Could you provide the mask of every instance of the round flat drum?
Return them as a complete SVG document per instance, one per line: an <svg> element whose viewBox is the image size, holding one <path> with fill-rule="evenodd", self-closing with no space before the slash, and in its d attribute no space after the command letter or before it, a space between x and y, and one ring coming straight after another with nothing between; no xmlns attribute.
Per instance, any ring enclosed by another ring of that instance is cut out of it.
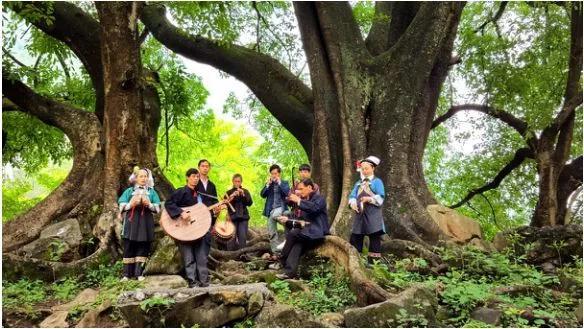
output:
<svg viewBox="0 0 584 329"><path fill-rule="evenodd" d="M211 214L207 207L201 203L188 207L181 208L190 214L190 218L186 220L180 217L176 219L172 219L167 212L166 209L163 209L160 220L160 225L168 235L177 240L182 241L191 241L196 240L204 236L209 230L211 226Z"/></svg>

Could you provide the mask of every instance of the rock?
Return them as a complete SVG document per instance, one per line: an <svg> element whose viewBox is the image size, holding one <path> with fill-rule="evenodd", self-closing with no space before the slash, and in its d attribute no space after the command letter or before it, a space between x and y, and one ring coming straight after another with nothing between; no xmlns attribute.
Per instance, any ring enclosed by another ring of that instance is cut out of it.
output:
<svg viewBox="0 0 584 329"><path fill-rule="evenodd" d="M465 243L476 237L482 240L483 236L478 222L457 212L457 211L439 204L427 205L427 210L432 218L444 233L455 241Z"/></svg>
<svg viewBox="0 0 584 329"><path fill-rule="evenodd" d="M492 252L496 250L495 249L492 245L492 244L487 241L481 239L477 237L473 238L468 242L469 245L473 245L474 246L480 250L488 252Z"/></svg>
<svg viewBox="0 0 584 329"><path fill-rule="evenodd" d="M282 328L309 328L330 327L330 326L317 320L309 313L298 309L290 305L278 304L265 305L256 318L255 325L256 327L269 328L277 327Z"/></svg>
<svg viewBox="0 0 584 329"><path fill-rule="evenodd" d="M144 285L146 289L173 289L187 287L188 285L185 279L178 275L154 275L152 276L146 276L146 279L144 281Z"/></svg>
<svg viewBox="0 0 584 329"><path fill-rule="evenodd" d="M166 235L160 239L144 270L144 275L163 274L167 274L172 275L177 274L183 269L182 259L179 251L173 239Z"/></svg>
<svg viewBox="0 0 584 329"><path fill-rule="evenodd" d="M257 314L262 308L264 304L264 295L260 292L255 292L250 295L247 307L247 313L250 314Z"/></svg>
<svg viewBox="0 0 584 329"><path fill-rule="evenodd" d="M40 328L68 328L69 326L68 322L66 320L68 315L68 311L56 311L48 317L42 321L39 325Z"/></svg>
<svg viewBox="0 0 584 329"><path fill-rule="evenodd" d="M86 312L83 317L76 326L76 328L89 328L104 327L99 324L99 318L102 313L107 310L111 308L112 304L111 301L107 300L96 308L97 309L92 309Z"/></svg>
<svg viewBox="0 0 584 329"><path fill-rule="evenodd" d="M245 263L240 261L230 260L226 262L220 262L217 266L216 271L223 273L233 274L236 273L240 273L242 274L247 272L245 268Z"/></svg>
<svg viewBox="0 0 584 329"><path fill-rule="evenodd" d="M212 286L204 288L154 289L146 289L123 293L118 300L118 306L130 327L176 327L197 325L201 327L220 327L235 321L244 319L259 312L265 299L271 299L272 295L265 283L257 283L234 286ZM174 301L167 305L154 306L150 309L142 310L141 303L155 296L166 296Z"/></svg>
<svg viewBox="0 0 584 329"><path fill-rule="evenodd" d="M244 274L235 274L226 276L222 283L226 285L233 285L246 283L259 282L265 282L269 284L277 279L276 276L277 272L273 270L265 270L263 271L252 272L246 275Z"/></svg>
<svg viewBox="0 0 584 329"><path fill-rule="evenodd" d="M76 296L75 299L68 303L54 306L52 308L53 311L68 311L75 307L81 306L93 303L96 299L98 295L98 291L89 288L85 289Z"/></svg>
<svg viewBox="0 0 584 329"><path fill-rule="evenodd" d="M348 309L344 313L346 327L394 327L398 325L409 327L416 326L420 326L420 323L399 323L400 316L400 310L403 309L409 314L415 314L418 319L424 318L427 323L425 326L432 327L436 327L436 319L435 315L438 304L435 294L432 290L421 285L414 285L386 301L364 307Z"/></svg>
<svg viewBox="0 0 584 329"><path fill-rule="evenodd" d="M581 325L583 324L583 300L581 299L579 299L579 302L575 313L577 318L578 323Z"/></svg>
<svg viewBox="0 0 584 329"><path fill-rule="evenodd" d="M544 273L549 274L555 274L557 271L556 266L550 262L546 262L542 264L541 263L541 268Z"/></svg>
<svg viewBox="0 0 584 329"><path fill-rule="evenodd" d="M290 280L286 280L286 281L289 285L291 292L303 291L306 292L310 291L310 287L303 281L302 280L288 279Z"/></svg>
<svg viewBox="0 0 584 329"><path fill-rule="evenodd" d="M525 226L497 233L494 239L494 246L499 251L503 251L508 248L517 256L521 256L525 255L525 262L534 265L540 265L548 262L555 266L568 264L574 262L574 256L582 258L582 225L559 225L553 226L537 227Z"/></svg>
<svg viewBox="0 0 584 329"><path fill-rule="evenodd" d="M16 253L24 257L28 257L54 261L69 261L79 259L78 247L82 243L83 238L78 221L74 217L66 220L50 225L41 231L39 238L19 249Z"/></svg>
<svg viewBox="0 0 584 329"><path fill-rule="evenodd" d="M472 319L476 320L495 326L499 326L501 322L501 318L503 313L501 310L488 308L484 307L479 307L472 312L471 317Z"/></svg>
<svg viewBox="0 0 584 329"><path fill-rule="evenodd" d="M234 290L232 291L222 290L215 291L209 292L210 297L212 301L218 304L233 305L246 305L248 296L246 292L241 290Z"/></svg>
<svg viewBox="0 0 584 329"><path fill-rule="evenodd" d="M333 327L343 327L344 323L344 318L343 314L339 313L329 312L330 313L326 313L319 315L318 320Z"/></svg>

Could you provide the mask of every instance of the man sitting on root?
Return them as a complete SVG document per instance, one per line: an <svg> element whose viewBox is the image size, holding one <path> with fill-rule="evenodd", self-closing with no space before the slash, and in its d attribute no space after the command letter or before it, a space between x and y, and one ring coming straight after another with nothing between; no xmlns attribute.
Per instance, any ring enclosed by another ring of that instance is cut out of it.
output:
<svg viewBox="0 0 584 329"><path fill-rule="evenodd" d="M326 203L324 197L319 194L315 193L315 183L310 179L305 179L298 184L297 188L298 194L291 194L288 199L292 202L296 203L301 212L301 219L298 220L290 219L286 216L281 216L277 219L283 224L291 228L286 237L286 241L281 254L280 262L283 269L283 273L276 276L281 279L295 278L299 261L302 254L308 250L314 248L324 240L324 236L329 234L329 228Z"/></svg>

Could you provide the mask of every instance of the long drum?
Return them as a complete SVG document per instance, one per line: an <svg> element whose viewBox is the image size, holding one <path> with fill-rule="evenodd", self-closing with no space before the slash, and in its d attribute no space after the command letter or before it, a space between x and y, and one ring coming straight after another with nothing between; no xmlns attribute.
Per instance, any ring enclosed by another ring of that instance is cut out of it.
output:
<svg viewBox="0 0 584 329"><path fill-rule="evenodd" d="M203 203L198 203L189 207L183 207L182 209L188 212L190 216L186 220L181 217L174 219L171 218L165 209L163 209L160 220L160 225L168 235L177 240L182 241L194 241L204 236L209 230L211 226L211 214L207 207Z"/></svg>

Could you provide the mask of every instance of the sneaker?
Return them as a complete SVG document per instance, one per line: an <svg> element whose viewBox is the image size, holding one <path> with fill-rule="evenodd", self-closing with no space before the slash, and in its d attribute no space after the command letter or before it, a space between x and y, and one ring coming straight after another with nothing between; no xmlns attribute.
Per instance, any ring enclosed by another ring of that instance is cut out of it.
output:
<svg viewBox="0 0 584 329"><path fill-rule="evenodd" d="M276 277L281 280L291 279L288 275L284 273L279 273L281 274L277 274Z"/></svg>
<svg viewBox="0 0 584 329"><path fill-rule="evenodd" d="M190 288L194 288L198 286L198 283L194 281L188 281L188 287Z"/></svg>
<svg viewBox="0 0 584 329"><path fill-rule="evenodd" d="M202 281L200 284L199 282L197 286L202 288L207 287L209 287L209 283L207 282L203 283Z"/></svg>
<svg viewBox="0 0 584 329"><path fill-rule="evenodd" d="M119 281L124 282L125 282L129 280L129 278L125 276Z"/></svg>
<svg viewBox="0 0 584 329"><path fill-rule="evenodd" d="M136 279L139 281L141 281L145 280L145 277L144 276L140 276Z"/></svg>
<svg viewBox="0 0 584 329"><path fill-rule="evenodd" d="M277 249L275 250L282 251L286 241L285 240L275 248Z"/></svg>
<svg viewBox="0 0 584 329"><path fill-rule="evenodd" d="M281 264L277 262L275 263L273 263L268 266L269 269L278 270L281 268Z"/></svg>

